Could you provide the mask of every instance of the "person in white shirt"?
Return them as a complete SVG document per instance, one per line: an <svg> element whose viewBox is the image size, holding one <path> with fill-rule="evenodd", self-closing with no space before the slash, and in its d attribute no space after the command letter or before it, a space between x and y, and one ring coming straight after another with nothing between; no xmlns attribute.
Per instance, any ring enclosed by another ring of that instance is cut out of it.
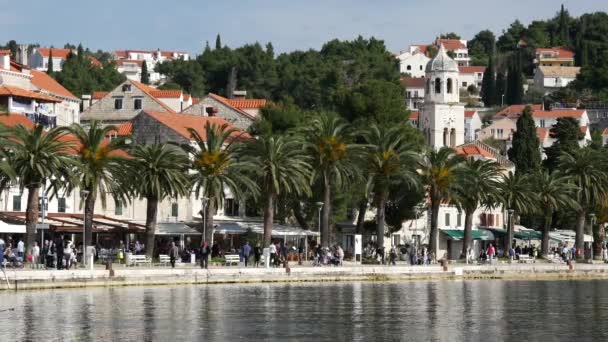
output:
<svg viewBox="0 0 608 342"><path fill-rule="evenodd" d="M32 249L32 263L36 269L38 267L40 263L39 257L40 259L40 248L37 243L38 242L34 242L34 246Z"/></svg>
<svg viewBox="0 0 608 342"><path fill-rule="evenodd" d="M23 258L25 253L25 249L24 242L21 240L19 240L17 246L18 257Z"/></svg>
<svg viewBox="0 0 608 342"><path fill-rule="evenodd" d="M269 245L270 257L270 265L273 266L275 262L276 256L277 251L276 246L274 243L272 243Z"/></svg>

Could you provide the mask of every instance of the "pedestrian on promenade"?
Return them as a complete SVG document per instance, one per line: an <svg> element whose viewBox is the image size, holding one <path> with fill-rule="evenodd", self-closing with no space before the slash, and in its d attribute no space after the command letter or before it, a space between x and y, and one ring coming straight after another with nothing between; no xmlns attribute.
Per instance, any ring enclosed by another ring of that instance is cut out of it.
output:
<svg viewBox="0 0 608 342"><path fill-rule="evenodd" d="M66 240L64 249L63 254L65 261L65 266L68 271L71 267L72 259L72 254L73 250L72 245L70 240Z"/></svg>
<svg viewBox="0 0 608 342"><path fill-rule="evenodd" d="M121 240L118 247L117 254L118 263L121 264L124 258L125 248L125 246L122 240Z"/></svg>
<svg viewBox="0 0 608 342"><path fill-rule="evenodd" d="M270 259L270 263L273 267L274 266L276 261L275 260L277 257L277 249L275 244L271 242L270 246L269 244Z"/></svg>
<svg viewBox="0 0 608 342"><path fill-rule="evenodd" d="M487 251L488 261L491 263L494 258L496 254L496 252L494 246L490 243Z"/></svg>
<svg viewBox="0 0 608 342"><path fill-rule="evenodd" d="M262 249L259 243L257 243L253 251L254 253L254 267L259 267L260 261L261 261Z"/></svg>
<svg viewBox="0 0 608 342"><path fill-rule="evenodd" d="M34 246L32 249L32 261L34 268L38 268L38 267L40 263L40 247L39 247L37 242L34 242Z"/></svg>
<svg viewBox="0 0 608 342"><path fill-rule="evenodd" d="M336 248L336 253L338 257L339 265L341 266L343 265L344 255L344 251L340 245L337 245Z"/></svg>
<svg viewBox="0 0 608 342"><path fill-rule="evenodd" d="M57 269L59 270L63 269L64 251L64 242L63 235L62 235L56 240L55 245L55 246Z"/></svg>
<svg viewBox="0 0 608 342"><path fill-rule="evenodd" d="M204 241L203 245L201 249L201 268L207 269L208 267L208 261L211 250L207 241Z"/></svg>
<svg viewBox="0 0 608 342"><path fill-rule="evenodd" d="M394 246L390 249L389 254L389 265L394 265L395 267L396 263L397 255L395 247Z"/></svg>
<svg viewBox="0 0 608 342"><path fill-rule="evenodd" d="M17 244L17 256L23 260L24 260L25 252L25 247L24 243L22 239L19 239L18 243Z"/></svg>
<svg viewBox="0 0 608 342"><path fill-rule="evenodd" d="M0 238L0 268L2 268L4 264L4 250L5 244L4 240Z"/></svg>
<svg viewBox="0 0 608 342"><path fill-rule="evenodd" d="M175 268L175 264L176 260L179 256L179 250L174 241L172 241L171 244L170 252L169 252L171 267L174 268Z"/></svg>
<svg viewBox="0 0 608 342"><path fill-rule="evenodd" d="M251 253L251 245L250 247L248 240L243 247L242 250L242 254L244 259L245 267L249 266L248 265L248 261Z"/></svg>

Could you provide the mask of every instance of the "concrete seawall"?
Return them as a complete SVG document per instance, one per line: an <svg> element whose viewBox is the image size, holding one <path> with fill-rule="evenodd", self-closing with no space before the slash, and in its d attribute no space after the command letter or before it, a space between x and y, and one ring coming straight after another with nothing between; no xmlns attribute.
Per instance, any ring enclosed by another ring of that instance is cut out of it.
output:
<svg viewBox="0 0 608 342"><path fill-rule="evenodd" d="M289 274L282 268L273 269L229 267L205 270L196 268L122 268L114 270L113 277L108 270L6 270L7 283L4 274L0 273L0 290L14 290L113 286L133 286L191 284L254 283L281 282L320 282L343 281L433 280L450 279L508 279L512 280L525 279L589 279L608 278L608 265L579 264L570 269L567 265L559 264L516 264L518 265L450 266L446 269L440 266L370 266L364 265L336 267L294 267Z"/></svg>

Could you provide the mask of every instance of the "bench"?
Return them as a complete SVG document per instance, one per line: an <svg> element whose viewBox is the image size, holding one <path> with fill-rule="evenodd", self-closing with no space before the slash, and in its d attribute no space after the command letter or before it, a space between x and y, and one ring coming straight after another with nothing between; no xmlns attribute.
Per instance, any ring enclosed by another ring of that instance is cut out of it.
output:
<svg viewBox="0 0 608 342"><path fill-rule="evenodd" d="M522 263L535 263L535 258L531 257L527 255L520 255L519 258L519 262Z"/></svg>
<svg viewBox="0 0 608 342"><path fill-rule="evenodd" d="M233 264L237 265L238 266L240 262L240 256L237 254L228 254L230 255L225 255L225 261L224 265L226 266L230 266Z"/></svg>
<svg viewBox="0 0 608 342"><path fill-rule="evenodd" d="M170 264L170 256L168 255L164 255L160 254L159 257L159 263L160 265L169 266ZM181 265L183 264L181 258L177 258L175 262L176 265Z"/></svg>
<svg viewBox="0 0 608 342"><path fill-rule="evenodd" d="M130 258L129 262L129 266L137 266L143 264L147 264L151 266L152 262L151 260L144 255L131 255Z"/></svg>

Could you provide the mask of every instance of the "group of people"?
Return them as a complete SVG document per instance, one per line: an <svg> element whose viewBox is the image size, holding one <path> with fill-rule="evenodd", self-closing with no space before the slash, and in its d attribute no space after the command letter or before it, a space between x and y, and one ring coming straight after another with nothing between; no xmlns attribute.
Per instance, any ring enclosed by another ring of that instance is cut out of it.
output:
<svg viewBox="0 0 608 342"><path fill-rule="evenodd" d="M23 241L19 239L16 243L10 236L6 242L0 237L0 267L12 266L13 267L19 267L23 265L25 254L25 245Z"/></svg>
<svg viewBox="0 0 608 342"><path fill-rule="evenodd" d="M315 257L313 265L318 266L327 265L342 266L343 264L345 254L344 251L340 245L335 245L330 248L319 245L314 248Z"/></svg>

